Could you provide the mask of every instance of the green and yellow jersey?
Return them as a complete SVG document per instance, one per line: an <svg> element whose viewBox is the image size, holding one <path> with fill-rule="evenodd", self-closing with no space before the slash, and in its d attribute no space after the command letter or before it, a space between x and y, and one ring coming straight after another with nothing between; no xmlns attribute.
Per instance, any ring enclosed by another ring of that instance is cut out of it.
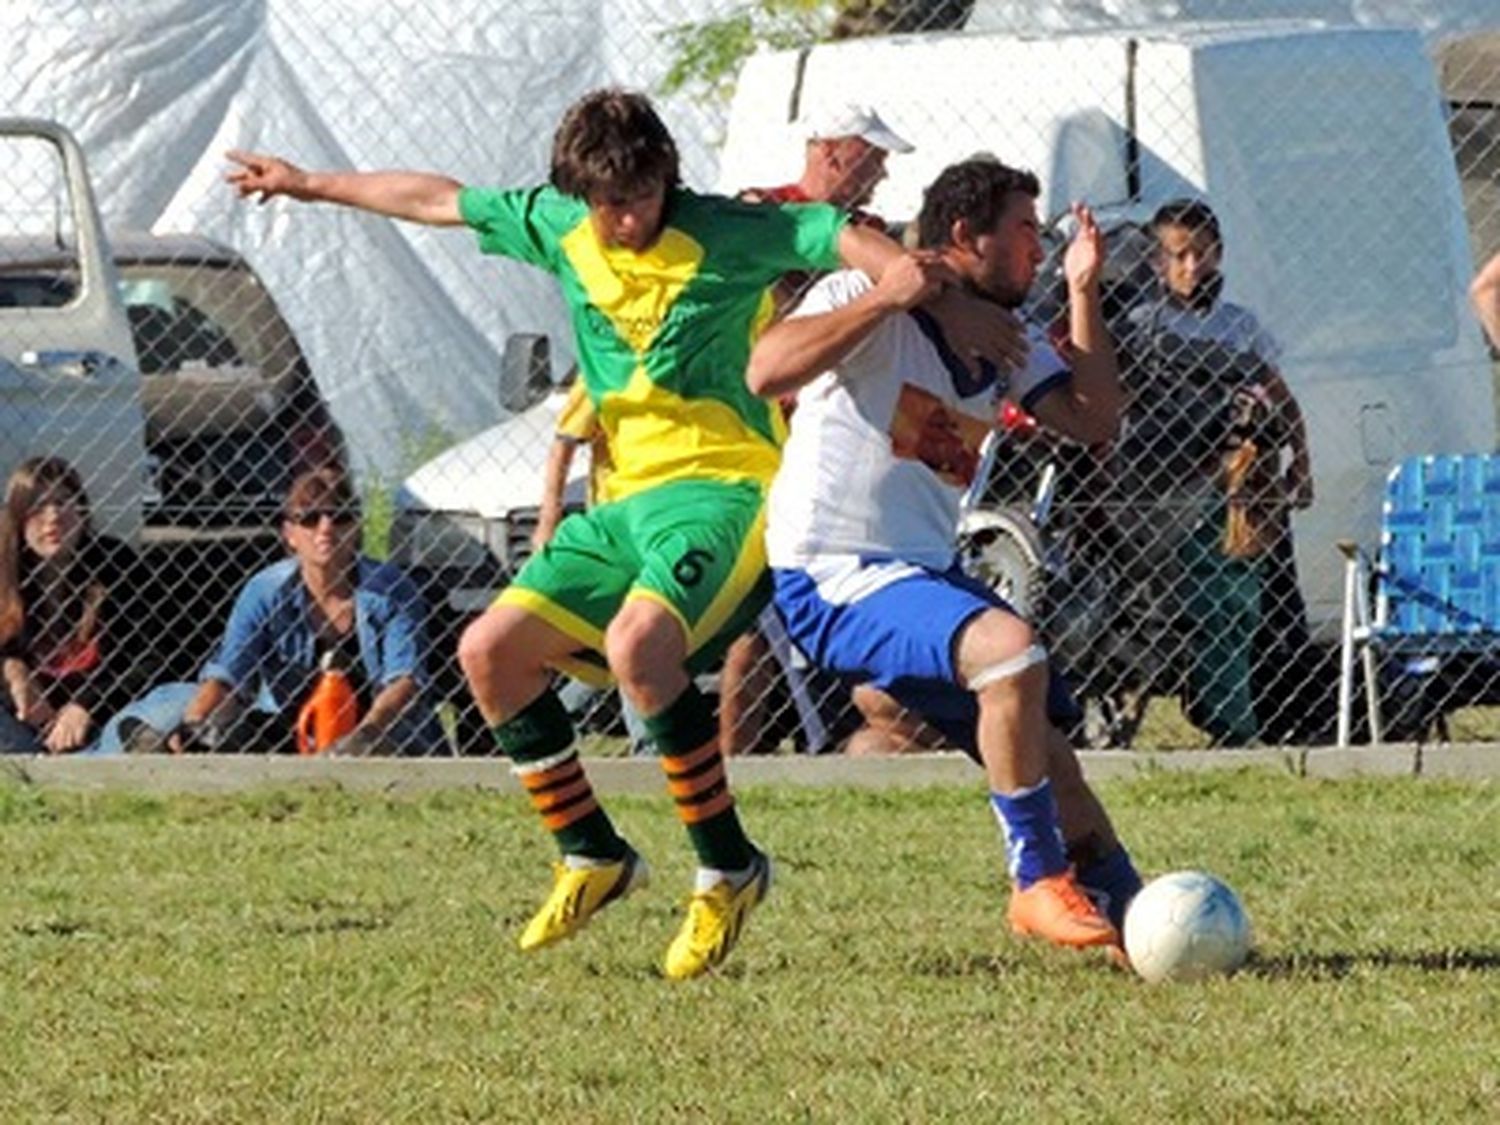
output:
<svg viewBox="0 0 1500 1125"><path fill-rule="evenodd" d="M513 258L548 270L559 278L571 314L582 375L614 459L608 494L616 500L669 481L688 479L769 481L777 468L785 427L778 407L751 394L743 379L751 347L774 313L769 287L787 270L830 270L838 267L838 237L848 217L832 206L748 204L677 188L669 194L662 233L644 252L604 246L595 234L586 203L547 186L522 190L463 189L459 209L485 252Z"/></svg>

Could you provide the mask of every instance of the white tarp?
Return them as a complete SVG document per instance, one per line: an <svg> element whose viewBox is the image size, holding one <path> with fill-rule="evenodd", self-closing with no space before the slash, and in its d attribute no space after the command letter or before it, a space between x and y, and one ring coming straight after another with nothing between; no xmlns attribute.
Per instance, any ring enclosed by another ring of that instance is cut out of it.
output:
<svg viewBox="0 0 1500 1125"><path fill-rule="evenodd" d="M570 351L554 283L536 270L481 256L463 230L435 231L329 208L279 201L263 208L238 203L222 180L230 147L271 151L313 168L401 167L441 171L466 182L519 186L545 177L551 133L565 107L587 89L612 83L650 89L667 66L663 29L727 8L726 0L572 0L394 5L378 0L7 0L0 8L0 103L8 114L54 117L75 132L88 155L106 221L113 226L202 233L241 249L255 265L291 322L362 469L402 474L444 438L465 436L497 421L499 353L509 332L549 330L565 363ZM719 135L723 113L683 100L662 107L681 143L689 182L708 183L714 172L714 154L694 138Z"/></svg>
<svg viewBox="0 0 1500 1125"><path fill-rule="evenodd" d="M466 437L498 419L498 355L509 332L545 329L565 362L569 346L554 284L535 270L480 256L464 231L432 231L333 209L278 202L262 209L239 205L222 183L224 150L237 146L274 151L312 167L410 167L443 171L467 182L522 184L544 176L550 135L563 109L583 91L609 82L650 89L667 65L663 29L742 6L731 0L443 0L397 5L384 0L7 0L0 8L0 103L7 113L52 116L76 132L90 158L107 221L124 227L198 231L240 248L260 271L295 329L362 468L401 473L446 437ZM1014 29L1096 28L1173 19L1319 16L1333 22L1408 23L1439 35L1500 23L1498 0L1264 0L1095 0L1062 4L978 1L972 26ZM688 183L714 184L725 106L681 98L663 109L682 146Z"/></svg>

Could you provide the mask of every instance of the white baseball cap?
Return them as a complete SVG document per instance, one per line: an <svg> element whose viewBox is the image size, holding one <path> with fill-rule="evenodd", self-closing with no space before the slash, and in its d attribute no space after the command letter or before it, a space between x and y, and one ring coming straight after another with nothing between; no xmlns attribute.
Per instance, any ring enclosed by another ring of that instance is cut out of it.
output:
<svg viewBox="0 0 1500 1125"><path fill-rule="evenodd" d="M848 137L859 137L875 147L894 153L909 153L914 151L914 146L894 132L871 105L844 103L823 108L809 113L803 122L805 136L809 140L832 139Z"/></svg>

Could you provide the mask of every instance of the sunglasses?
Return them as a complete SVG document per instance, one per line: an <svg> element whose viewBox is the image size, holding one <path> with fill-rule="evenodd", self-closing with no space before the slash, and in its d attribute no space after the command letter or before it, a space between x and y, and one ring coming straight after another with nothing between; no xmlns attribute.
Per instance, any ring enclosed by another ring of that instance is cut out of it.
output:
<svg viewBox="0 0 1500 1125"><path fill-rule="evenodd" d="M358 521L358 511L347 508L335 508L333 509L313 509L293 511L287 517L291 522L303 528L314 530L324 518L336 526L348 526Z"/></svg>

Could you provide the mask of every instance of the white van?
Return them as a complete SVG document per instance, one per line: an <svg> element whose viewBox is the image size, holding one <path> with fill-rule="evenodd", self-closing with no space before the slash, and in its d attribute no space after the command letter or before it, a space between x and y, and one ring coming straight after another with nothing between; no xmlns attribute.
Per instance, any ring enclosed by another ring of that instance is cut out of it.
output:
<svg viewBox="0 0 1500 1125"><path fill-rule="evenodd" d="M1224 227L1228 298L1254 309L1284 348L1281 367L1308 419L1318 502L1294 520L1299 569L1314 633L1327 642L1337 637L1341 583L1335 540L1375 541L1382 484L1395 461L1410 453L1488 450L1495 445L1495 407L1487 349L1465 301L1473 270L1459 184L1434 68L1415 32L1264 25L1026 38L974 33L856 40L752 57L741 74L730 117L720 187L795 179L804 145L797 122L825 102L869 101L918 151L893 158L872 208L890 220L909 219L919 211L922 188L947 164L983 150L1039 174L1044 217L1059 218L1075 198L1092 203L1108 224L1143 221L1168 198L1197 195L1210 201Z"/></svg>
<svg viewBox="0 0 1500 1125"><path fill-rule="evenodd" d="M427 461L402 482L396 493L390 543L391 560L432 580L445 593L439 614L458 618L482 610L529 556L543 488L543 476L557 418L567 393L552 380L549 337L523 333L508 337L502 358L499 395L505 420ZM564 491L565 510L582 508L585 497L588 456L575 457Z"/></svg>
<svg viewBox="0 0 1500 1125"><path fill-rule="evenodd" d="M793 180L800 171L803 141L797 122L825 100L867 100L918 148L895 158L872 207L897 222L917 214L923 187L948 163L983 150L1038 172L1045 216L1061 216L1072 198L1089 201L1113 224L1144 221L1166 199L1195 194L1211 201L1224 227L1229 298L1253 308L1284 347L1282 367L1308 417L1319 500L1295 524L1300 574L1314 629L1326 641L1337 636L1341 574L1333 543L1340 538L1374 539L1382 481L1395 461L1409 452L1491 449L1496 440L1488 351L1465 303L1472 266L1457 175L1433 67L1416 33L1261 24L1253 27L1025 37L974 32L863 39L753 56L741 72L722 156L719 190ZM539 399L529 408L419 469L398 493L393 555L404 564L485 577L448 585L453 609L477 609L524 557L558 400Z"/></svg>

